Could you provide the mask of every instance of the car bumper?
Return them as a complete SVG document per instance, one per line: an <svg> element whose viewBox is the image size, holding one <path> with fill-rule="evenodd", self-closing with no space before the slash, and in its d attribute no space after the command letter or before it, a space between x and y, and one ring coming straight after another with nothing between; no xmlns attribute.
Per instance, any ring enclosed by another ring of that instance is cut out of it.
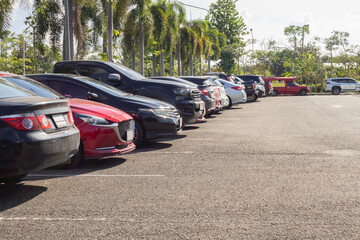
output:
<svg viewBox="0 0 360 240"><path fill-rule="evenodd" d="M1 157L0 162L0 177L6 177L26 174L33 171L39 170L63 163L76 154L80 141L80 137L79 132L76 127L71 127L70 129L59 132L51 133L46 133L43 131L24 132L20 131L12 130L1 143L0 152Z"/></svg>
<svg viewBox="0 0 360 240"><path fill-rule="evenodd" d="M142 118L143 120L143 124L145 132L145 138L148 139L161 139L172 138L176 136L178 131L181 129L182 122L182 118L163 117L159 116L148 116Z"/></svg>
<svg viewBox="0 0 360 240"><path fill-rule="evenodd" d="M201 97L205 104L205 107L207 114L208 112L212 112L216 109L215 104L215 100L205 95L201 95Z"/></svg>
<svg viewBox="0 0 360 240"><path fill-rule="evenodd" d="M84 149L84 158L87 159L104 157L113 156L124 154L134 150L135 149L135 145L131 143L133 136L133 129L128 129L125 139L121 139L118 123L114 123L107 126L96 126L88 124L85 124L78 126L80 133L81 139L83 143Z"/></svg>
<svg viewBox="0 0 360 240"><path fill-rule="evenodd" d="M204 101L188 101L184 100L186 101L178 101L176 105L180 113L180 114L184 121L184 123L194 123L199 117L203 116L203 115L205 111L205 106L203 102Z"/></svg>

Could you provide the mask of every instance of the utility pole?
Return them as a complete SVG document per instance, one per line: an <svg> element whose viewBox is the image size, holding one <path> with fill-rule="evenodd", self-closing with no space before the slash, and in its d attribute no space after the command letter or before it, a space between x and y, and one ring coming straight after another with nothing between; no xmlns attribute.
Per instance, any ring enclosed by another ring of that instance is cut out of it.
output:
<svg viewBox="0 0 360 240"><path fill-rule="evenodd" d="M64 60L71 60L71 55L72 57L71 50L71 46L70 22L70 7L71 7L69 3L70 0L64 0L65 14L65 20L64 39Z"/></svg>

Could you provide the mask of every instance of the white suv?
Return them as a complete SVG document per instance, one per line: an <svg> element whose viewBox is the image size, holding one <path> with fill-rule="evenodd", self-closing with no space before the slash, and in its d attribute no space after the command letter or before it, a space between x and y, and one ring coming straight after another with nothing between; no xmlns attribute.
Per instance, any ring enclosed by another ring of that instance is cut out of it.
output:
<svg viewBox="0 0 360 240"><path fill-rule="evenodd" d="M351 78L331 78L327 80L326 84L325 91L331 91L334 95L338 95L342 92L349 92L360 91L360 84L358 81Z"/></svg>

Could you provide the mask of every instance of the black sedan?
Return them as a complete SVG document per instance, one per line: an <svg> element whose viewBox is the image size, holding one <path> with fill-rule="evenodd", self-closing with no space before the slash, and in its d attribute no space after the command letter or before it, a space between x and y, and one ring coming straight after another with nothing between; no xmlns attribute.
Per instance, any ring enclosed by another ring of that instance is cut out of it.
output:
<svg viewBox="0 0 360 240"><path fill-rule="evenodd" d="M200 96L202 101L205 103L205 107L207 115L208 115L215 111L216 107L215 106L215 100L213 97L213 93L212 89L208 86L203 84L202 82L200 83L195 83L178 77L174 77L163 76L159 77L152 77L149 79L154 79L172 81L195 86L200 90L201 94Z"/></svg>
<svg viewBox="0 0 360 240"><path fill-rule="evenodd" d="M77 151L80 141L79 131L74 125L72 115L67 100L57 100L40 97L20 87L0 78L0 179L0 183L14 183L19 181L30 172L53 166L68 161Z"/></svg>
<svg viewBox="0 0 360 240"><path fill-rule="evenodd" d="M168 103L150 98L140 96L136 96L122 91L116 88L96 80L87 77L68 74L40 74L36 75L28 75L27 77L37 80L64 95L64 97L86 99L96 101L115 107L131 115L135 121L135 130L134 143L139 147L145 139L165 139L174 138L183 126L182 119L178 111L175 107Z"/></svg>

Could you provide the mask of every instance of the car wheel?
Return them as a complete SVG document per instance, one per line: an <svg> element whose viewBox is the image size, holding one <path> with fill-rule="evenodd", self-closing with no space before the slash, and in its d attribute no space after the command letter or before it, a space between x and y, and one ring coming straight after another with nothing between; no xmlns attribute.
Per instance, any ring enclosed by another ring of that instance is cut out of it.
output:
<svg viewBox="0 0 360 240"><path fill-rule="evenodd" d="M304 89L303 88L300 92L300 95L303 96L307 95L307 91Z"/></svg>
<svg viewBox="0 0 360 240"><path fill-rule="evenodd" d="M27 174L23 174L21 175L13 176L4 178L0 178L0 183L4 183L4 184L9 186L17 184L19 181L20 183L22 179L27 176Z"/></svg>
<svg viewBox="0 0 360 240"><path fill-rule="evenodd" d="M252 95L248 97L248 102L255 102L257 98L256 94L255 93L253 94Z"/></svg>
<svg viewBox="0 0 360 240"><path fill-rule="evenodd" d="M332 94L335 95L339 95L341 93L341 89L339 87L336 87L332 88Z"/></svg>
<svg viewBox="0 0 360 240"><path fill-rule="evenodd" d="M136 146L137 147L141 146L142 145L144 141L144 137L145 135L144 130L142 125L139 121L135 120L135 130L134 135L133 142Z"/></svg>
<svg viewBox="0 0 360 240"><path fill-rule="evenodd" d="M80 142L77 153L70 159L70 163L66 165L65 166L66 170L67 169L79 168L84 162L84 149L82 141L80 141Z"/></svg>
<svg viewBox="0 0 360 240"><path fill-rule="evenodd" d="M272 96L273 95L274 96L278 96L278 91L277 90L273 90Z"/></svg>
<svg viewBox="0 0 360 240"><path fill-rule="evenodd" d="M229 103L227 107L226 108L226 109L230 109L232 106L232 101L230 97L228 96L227 95L229 102Z"/></svg>

